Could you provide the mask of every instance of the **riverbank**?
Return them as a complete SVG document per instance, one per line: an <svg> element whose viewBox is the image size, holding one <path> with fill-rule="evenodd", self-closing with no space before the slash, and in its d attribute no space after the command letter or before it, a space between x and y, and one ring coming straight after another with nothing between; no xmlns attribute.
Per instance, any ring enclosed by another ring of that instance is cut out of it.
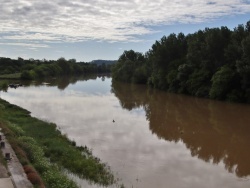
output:
<svg viewBox="0 0 250 188"><path fill-rule="evenodd" d="M15 73L11 74L6 74L0 75L0 79L17 79L17 80L21 79L21 73Z"/></svg>
<svg viewBox="0 0 250 188"><path fill-rule="evenodd" d="M47 187L77 187L79 186L64 174L65 170L74 174L91 182L106 186L115 183L115 179L112 173L106 164L102 163L98 158L94 157L89 149L85 146L78 147L75 142L67 139L66 135L62 135L60 131L57 129L55 124L42 121L36 118L31 117L29 112L17 106L0 99L0 126L3 132L6 136L15 152L20 162L23 166L28 178L35 186L40 187L46 186Z"/></svg>

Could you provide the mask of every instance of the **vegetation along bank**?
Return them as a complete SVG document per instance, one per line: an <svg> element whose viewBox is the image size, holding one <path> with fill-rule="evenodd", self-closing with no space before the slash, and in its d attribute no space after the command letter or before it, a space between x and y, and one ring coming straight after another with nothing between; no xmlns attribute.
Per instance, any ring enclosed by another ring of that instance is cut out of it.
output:
<svg viewBox="0 0 250 188"><path fill-rule="evenodd" d="M200 97L246 103L250 103L250 20L244 25L239 25L232 31L225 27L200 30L192 34L185 35L182 33L162 37L161 40L155 42L150 50L144 54L136 52L132 50L124 52L120 57L117 64L113 67L112 74L113 79L126 82L130 82L143 84L147 84L153 87L171 92L180 93Z"/></svg>
<svg viewBox="0 0 250 188"><path fill-rule="evenodd" d="M56 129L56 124L45 122L30 116L31 113L17 106L11 104L1 99L0 100L0 126L24 168L29 180L37 187L64 188L73 188L78 186L75 182L68 178L65 172L69 172L77 176L101 185L109 185L115 183L114 177L106 164L103 163L97 158L92 155L90 150L85 146L78 147L74 141L68 140L66 136L62 135L60 131Z"/></svg>

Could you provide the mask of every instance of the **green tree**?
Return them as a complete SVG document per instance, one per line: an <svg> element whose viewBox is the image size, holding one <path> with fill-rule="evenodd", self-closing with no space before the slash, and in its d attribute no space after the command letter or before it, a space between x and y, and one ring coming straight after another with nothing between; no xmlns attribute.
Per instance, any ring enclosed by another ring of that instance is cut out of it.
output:
<svg viewBox="0 0 250 188"><path fill-rule="evenodd" d="M171 73L172 62L185 57L187 49L187 43L185 35L183 33L179 33L177 37L175 34L170 34L168 37L164 36L160 41L156 41L152 48L149 52L148 54L148 58L152 68L152 73L148 81L148 83L154 87L162 89L167 90L169 85L168 84L167 76L170 71Z"/></svg>
<svg viewBox="0 0 250 188"><path fill-rule="evenodd" d="M142 83L146 83L146 69L144 65L146 63L143 54L136 52L132 50L128 50L130 51L124 51L124 52L119 58L117 62L114 67L113 66L112 73L113 79L122 81L127 82Z"/></svg>
<svg viewBox="0 0 250 188"><path fill-rule="evenodd" d="M210 98L214 99L218 99L220 100L225 99L227 94L228 94L231 89L230 85L232 82L235 75L235 73L232 69L227 66L223 66L214 74L211 81L212 81L212 85L209 94Z"/></svg>
<svg viewBox="0 0 250 188"><path fill-rule="evenodd" d="M72 73L72 68L70 64L70 62L69 62L64 58L62 57L58 59L57 62L58 66L62 69L62 72L64 75L68 75Z"/></svg>

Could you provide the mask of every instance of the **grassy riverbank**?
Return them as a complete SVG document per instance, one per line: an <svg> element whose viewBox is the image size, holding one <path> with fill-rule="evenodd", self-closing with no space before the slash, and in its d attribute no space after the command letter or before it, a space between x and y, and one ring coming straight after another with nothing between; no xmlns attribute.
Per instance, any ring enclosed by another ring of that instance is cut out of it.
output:
<svg viewBox="0 0 250 188"><path fill-rule="evenodd" d="M30 112L19 107L11 104L1 99L0 100L0 126L15 151L17 156L27 172L29 177L37 187L41 187L44 185L47 187L54 187L58 188L63 187L77 187L77 184L71 180L63 173L65 170L90 181L102 185L109 185L115 183L114 177L106 164L104 164L97 158L92 155L90 150L86 146L77 147L75 142L68 140L66 136L62 135L60 131L56 129L56 124L45 122L30 116ZM33 176L28 174L32 171ZM39 176L43 179L42 180L38 178Z"/></svg>
<svg viewBox="0 0 250 188"><path fill-rule="evenodd" d="M20 79L21 77L21 73L15 73L11 74L6 74L0 75L0 78L3 79Z"/></svg>

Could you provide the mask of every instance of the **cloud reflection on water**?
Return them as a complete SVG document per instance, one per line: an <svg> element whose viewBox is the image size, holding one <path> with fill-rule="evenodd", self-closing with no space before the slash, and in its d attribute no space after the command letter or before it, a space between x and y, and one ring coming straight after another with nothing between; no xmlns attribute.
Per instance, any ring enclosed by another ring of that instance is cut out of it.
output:
<svg viewBox="0 0 250 188"><path fill-rule="evenodd" d="M61 131L67 134L70 139L75 140L78 145L86 145L93 149L93 153L109 164L111 168L122 180L127 187L167 187L223 187L250 187L250 181L241 181L235 174L249 177L250 169L246 170L250 163L239 159L249 158L249 151L242 152L245 146L249 144L249 140L247 136L249 129L243 125L239 125L237 131L233 125L227 125L225 121L227 117L230 122L235 123L237 117L243 118L237 122L249 121L246 115L250 111L249 107L245 107L245 113L239 110L240 116L232 116L233 109L240 110L239 106L229 107L224 103L214 102L169 94L163 92L148 90L143 86L139 86L124 84L112 85L113 93L107 92L111 90L111 79L106 79L105 82L100 82L100 77L96 80L86 81L80 81L70 85L64 90L59 90L55 87L44 86L19 88L2 95L2 97L12 103L19 105L32 112L32 115L56 123ZM237 146L242 142L242 148ZM237 159L235 152L239 154ZM180 130L185 131L180 134ZM114 118L115 123L111 122ZM219 109L223 109L222 113Z"/></svg>

